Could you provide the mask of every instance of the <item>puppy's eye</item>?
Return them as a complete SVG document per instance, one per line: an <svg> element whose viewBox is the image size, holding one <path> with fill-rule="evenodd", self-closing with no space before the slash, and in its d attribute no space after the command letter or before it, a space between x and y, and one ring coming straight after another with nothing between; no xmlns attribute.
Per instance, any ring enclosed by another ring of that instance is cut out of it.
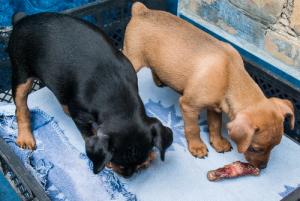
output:
<svg viewBox="0 0 300 201"><path fill-rule="evenodd" d="M261 149L255 148L251 146L248 148L249 153L250 152L256 153L260 153L264 151Z"/></svg>

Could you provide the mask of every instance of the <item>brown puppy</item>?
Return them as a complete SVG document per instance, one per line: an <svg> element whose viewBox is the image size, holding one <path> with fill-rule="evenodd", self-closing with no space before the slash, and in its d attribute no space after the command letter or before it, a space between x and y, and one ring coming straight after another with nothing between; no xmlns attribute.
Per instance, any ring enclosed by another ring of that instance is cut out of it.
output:
<svg viewBox="0 0 300 201"><path fill-rule="evenodd" d="M126 29L124 45L124 54L131 60L137 72L144 66L150 66L152 71L155 83L159 86L165 84L182 94L179 100L185 126L185 134L188 144L188 148L192 155L201 158L207 156L207 148L201 139L199 133L198 119L200 111L206 108L208 112L208 123L210 134L210 142L217 152L231 151L231 145L221 134L221 112L225 112L232 122L228 123L229 136L237 145L239 152L244 154L247 160L254 165L261 168L266 167L271 149L280 142L284 131L283 125L285 117L290 116L290 127L294 128L294 109L291 101L274 98L267 99L263 93L244 68L243 61L240 55L232 46L216 39L183 20L166 12L147 9L142 3L134 3L132 10L132 18Z"/></svg>

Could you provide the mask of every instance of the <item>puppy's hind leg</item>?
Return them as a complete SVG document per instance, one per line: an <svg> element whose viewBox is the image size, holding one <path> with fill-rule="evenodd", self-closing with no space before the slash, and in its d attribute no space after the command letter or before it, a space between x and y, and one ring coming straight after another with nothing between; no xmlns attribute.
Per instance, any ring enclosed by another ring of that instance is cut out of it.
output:
<svg viewBox="0 0 300 201"><path fill-rule="evenodd" d="M135 37L130 37L134 35L128 34L128 33L130 29L130 24L133 24L130 22L127 27L126 30L125 35L123 48L122 52L129 60L133 66L136 72L140 72L138 71L143 67L149 66L146 64L148 63L144 61L144 55L142 54L142 50L138 42L136 41L140 41L134 36Z"/></svg>
<svg viewBox="0 0 300 201"><path fill-rule="evenodd" d="M13 93L13 97L16 107L16 114L18 126L18 135L16 143L17 143L19 147L24 148L31 149L35 149L36 145L36 143L33 135L32 134L30 120L30 114L29 109L27 103L27 98L30 91L33 83L33 79L31 78L27 78L25 82L22 83L18 82L17 75L13 76L13 85L12 89Z"/></svg>
<svg viewBox="0 0 300 201"><path fill-rule="evenodd" d="M191 106L191 104L189 104L189 98L184 96L183 96L179 99L181 111L183 116L184 124L185 136L188 144L188 148L191 154L196 157L201 158L205 158L208 154L208 150L206 146L200 137L200 129L198 124L199 114L201 110L197 107Z"/></svg>
<svg viewBox="0 0 300 201"><path fill-rule="evenodd" d="M209 131L209 136L210 142L212 146L217 152L222 153L226 152L231 151L232 148L228 140L223 137L222 136L221 132L222 120L222 113L215 112L214 110L208 109L207 111L207 115Z"/></svg>

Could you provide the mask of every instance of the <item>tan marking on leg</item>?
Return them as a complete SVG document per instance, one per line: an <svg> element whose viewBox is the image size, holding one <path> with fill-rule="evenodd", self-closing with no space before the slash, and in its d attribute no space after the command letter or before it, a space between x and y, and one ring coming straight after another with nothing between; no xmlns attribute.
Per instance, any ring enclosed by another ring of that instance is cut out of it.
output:
<svg viewBox="0 0 300 201"><path fill-rule="evenodd" d="M185 100L184 96L183 96L179 99L181 111L183 116L184 123L185 135L188 145L189 150L192 155L199 158L203 158L208 155L208 150L206 146L200 137L200 131L198 123L199 114L200 112L198 108L191 107Z"/></svg>
<svg viewBox="0 0 300 201"><path fill-rule="evenodd" d="M18 135L16 143L17 143L19 147L26 149L32 149L32 150L36 148L36 143L31 131L30 116L30 114L27 103L27 98L32 86L33 81L30 77L25 83L17 85L16 91L15 98L14 98L16 106L16 114L18 125Z"/></svg>
<svg viewBox="0 0 300 201"><path fill-rule="evenodd" d="M222 153L226 152L231 151L232 148L231 145L228 140L223 137L221 132L222 120L222 113L219 113L214 111L210 109L207 110L207 115L209 132L209 136L210 142L212 146L217 152Z"/></svg>

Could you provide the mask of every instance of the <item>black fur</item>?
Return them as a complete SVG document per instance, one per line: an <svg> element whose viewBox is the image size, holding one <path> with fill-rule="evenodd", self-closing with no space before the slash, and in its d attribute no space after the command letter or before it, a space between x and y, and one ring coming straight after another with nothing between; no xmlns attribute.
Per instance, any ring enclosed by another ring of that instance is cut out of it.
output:
<svg viewBox="0 0 300 201"><path fill-rule="evenodd" d="M131 176L138 165L146 160L154 145L161 151L161 159L164 159L164 153L172 142L172 132L169 128L165 127L156 119L147 117L143 104L138 94L137 79L136 74L130 62L121 52L114 48L110 41L100 29L93 25L82 20L61 14L49 13L43 13L21 18L15 25L10 39L8 48L13 70L12 85L13 92L19 84L23 83L29 78L38 78L53 92L61 104L68 106L71 116L85 139L87 155L94 164L94 172L97 173L103 169L105 164L110 161L124 167L124 176Z"/></svg>

